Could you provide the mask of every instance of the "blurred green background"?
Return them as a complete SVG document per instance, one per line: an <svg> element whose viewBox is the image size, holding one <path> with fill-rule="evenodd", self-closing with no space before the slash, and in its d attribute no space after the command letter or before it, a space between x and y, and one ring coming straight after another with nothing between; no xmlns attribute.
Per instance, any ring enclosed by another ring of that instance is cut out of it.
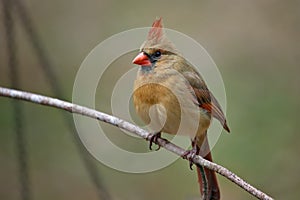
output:
<svg viewBox="0 0 300 200"><path fill-rule="evenodd" d="M26 0L25 4L29 11L46 51L54 65L54 69L59 79L66 98L71 101L73 82L77 71L82 61L97 44L112 35L132 28L150 26L157 15L163 17L165 26L187 34L204 46L216 63L223 77L227 94L227 115L232 134L222 134L213 150L214 160L236 173L249 182L277 199L300 199L300 193L300 147L299 143L300 135L297 129L299 124L300 98L299 88L300 82L300 0L283 1L278 0L270 1L176 1L97 1L93 0L87 1L54 0L50 1ZM29 160L30 187L33 199L98 199L96 190L86 171L62 117L61 111L24 102L24 129L26 136ZM195 171L190 171L187 162L180 159L170 166L155 172L144 174L130 174L116 171L105 166L93 158L93 161L101 175L101 179L112 198L121 200L150 199L199 199L197 180ZM0 97L0 199L20 199L12 103L11 99ZM14 10L13 17L15 21L20 71L21 89L53 96L53 92L42 70L30 43L22 27L21 22ZM97 99L100 110L109 112L111 88L116 78L129 68L133 53L125 59L123 64L117 61L113 65L118 65L107 72L107 80L99 83L99 87L103 88ZM0 86L11 87L5 47L4 27L2 22L0 29ZM223 199L256 199L226 179L219 176ZM115 142L125 139L118 130L107 125ZM135 143L130 143L130 149L138 148L147 150L147 142L137 139ZM3 18L2 5L1 6L1 23Z"/></svg>

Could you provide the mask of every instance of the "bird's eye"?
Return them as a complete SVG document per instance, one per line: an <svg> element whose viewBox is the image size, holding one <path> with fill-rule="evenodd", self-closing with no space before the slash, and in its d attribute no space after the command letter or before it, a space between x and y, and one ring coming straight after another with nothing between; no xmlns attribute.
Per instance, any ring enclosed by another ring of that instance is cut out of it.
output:
<svg viewBox="0 0 300 200"><path fill-rule="evenodd" d="M161 52L159 50L155 52L154 55L157 59L158 58L161 56Z"/></svg>

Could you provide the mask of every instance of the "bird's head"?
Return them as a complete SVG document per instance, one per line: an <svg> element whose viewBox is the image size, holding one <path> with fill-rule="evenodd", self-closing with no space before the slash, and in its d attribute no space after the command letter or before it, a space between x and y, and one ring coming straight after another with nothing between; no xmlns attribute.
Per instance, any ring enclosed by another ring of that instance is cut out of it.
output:
<svg viewBox="0 0 300 200"><path fill-rule="evenodd" d="M171 41L166 37L163 27L162 20L163 19L159 18L154 21L150 30L148 34L147 39L143 44L140 49L140 51L138 55L134 58L133 63L139 65L140 65L144 68L149 70L154 67L157 62L160 61L165 60L168 56L169 55L173 55L177 53L177 51L175 47Z"/></svg>

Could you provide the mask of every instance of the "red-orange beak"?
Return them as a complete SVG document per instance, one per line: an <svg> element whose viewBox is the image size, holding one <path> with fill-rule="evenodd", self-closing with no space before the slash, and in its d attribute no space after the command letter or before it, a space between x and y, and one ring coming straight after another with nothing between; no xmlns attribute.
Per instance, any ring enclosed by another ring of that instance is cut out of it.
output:
<svg viewBox="0 0 300 200"><path fill-rule="evenodd" d="M149 58L148 57L144 52L140 52L134 59L132 62L135 64L143 66L151 66L152 63L151 63Z"/></svg>

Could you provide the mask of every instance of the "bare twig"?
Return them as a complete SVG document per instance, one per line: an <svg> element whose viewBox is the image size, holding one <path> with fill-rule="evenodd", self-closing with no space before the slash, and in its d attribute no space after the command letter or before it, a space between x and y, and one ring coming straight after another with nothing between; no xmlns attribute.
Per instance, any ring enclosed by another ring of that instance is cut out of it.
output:
<svg viewBox="0 0 300 200"><path fill-rule="evenodd" d="M0 88L0 96L8 97L27 101L39 104L57 108L82 115L102 121L118 127L133 133L147 140L152 134L128 122L118 118L95 110L85 107L81 106L57 99L40 95L22 91L1 87ZM245 190L252 195L262 200L274 200L270 196L257 189L245 181L229 170L224 167L204 159L200 156L196 155L192 159L194 164L203 166L211 170L215 171L233 182ZM180 156L182 156L186 151L174 144L164 139L158 138L156 143L161 146L170 151Z"/></svg>

